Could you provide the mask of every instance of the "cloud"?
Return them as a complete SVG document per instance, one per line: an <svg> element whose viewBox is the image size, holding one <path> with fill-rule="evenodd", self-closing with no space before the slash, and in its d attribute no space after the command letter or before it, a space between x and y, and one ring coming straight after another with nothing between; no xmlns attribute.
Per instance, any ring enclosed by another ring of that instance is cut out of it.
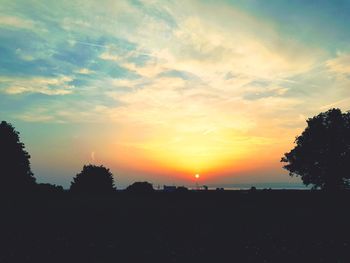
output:
<svg viewBox="0 0 350 263"><path fill-rule="evenodd" d="M94 164L95 160L95 153L93 150L90 155L92 163L93 162Z"/></svg>
<svg viewBox="0 0 350 263"><path fill-rule="evenodd" d="M38 114L28 113L29 114L24 113L22 114L17 115L17 118L24 121L29 122L46 122L53 121L54 119L54 117L49 115Z"/></svg>
<svg viewBox="0 0 350 263"><path fill-rule="evenodd" d="M149 121L149 125L153 125L152 118L137 118L137 110L154 116L158 107L164 123L167 115L172 116L174 109L178 109L179 116L189 116L198 110L205 113L208 107L214 108L219 115L231 115L233 109L226 114L221 106L236 103L241 105L240 114L248 109L248 100L258 100L276 103L275 97L288 101L294 98L283 98L291 89L280 83L290 80L293 76L309 72L318 60L319 50L311 50L301 43L286 38L269 23L254 17L232 6L219 7L215 5L198 1L192 1L184 6L174 2L151 2L146 5L122 1L115 3L108 1L98 4L88 0L87 5L97 12L92 13L85 9L78 9L73 5L65 3L69 10L56 21L62 31L55 27L55 38L49 38L53 47L51 55L46 57L57 67L51 69L56 75L65 69L64 76L77 74L74 80L63 80L59 83L52 83L57 77L36 77L8 81L2 90L9 94L36 93L51 95L62 95L74 92L71 81L86 93L79 93L80 98L91 100L98 92L105 110L117 122L135 118L143 122ZM268 82L267 87L256 87L253 83L262 80ZM31 60L30 54L21 51L21 58ZM120 107L113 106L113 101L124 105ZM96 15L105 12L103 17ZM74 63L74 68L67 66ZM109 101L107 106L102 101ZM89 77L94 72L94 78Z"/></svg>
<svg viewBox="0 0 350 263"><path fill-rule="evenodd" d="M350 54L346 53L341 53L336 56L336 57L326 61L326 65L329 71L336 74L341 75L350 75Z"/></svg>
<svg viewBox="0 0 350 263"><path fill-rule="evenodd" d="M155 63L150 63L144 67L128 67L140 73L146 70L150 73L152 67L154 72L159 72L165 68L190 72L198 76L209 76L219 72L232 71L257 77L274 78L283 78L309 71L319 59L321 54L320 50L312 50L294 40L285 38L271 28L271 25L258 20L232 8L220 8L212 5L200 4L195 2L183 8L189 10L184 14L177 5L171 6L172 15L176 20L175 27L168 27L167 34L160 34L158 29L164 27L164 21L152 20L150 24L140 27L136 33L128 36L129 40L140 44L142 48L149 51ZM200 15L185 15L189 13L198 14L194 9L201 10ZM143 38L145 33L153 37ZM221 14L214 17L210 13Z"/></svg>
<svg viewBox="0 0 350 263"><path fill-rule="evenodd" d="M18 17L14 16L3 16L3 14L0 18L0 27L11 27L25 29L34 29L35 25L35 22L31 20Z"/></svg>
<svg viewBox="0 0 350 263"><path fill-rule="evenodd" d="M119 62L123 59L120 56L116 55L112 55L112 54L107 52L103 52L99 57L104 60L109 60Z"/></svg>
<svg viewBox="0 0 350 263"><path fill-rule="evenodd" d="M0 78L0 83L4 85L3 92L12 95L16 95L26 93L39 93L47 95L65 95L69 94L73 92L73 86L69 85L69 84L73 79L67 76L62 76L53 78L45 77L41 77L25 78L19 79L21 78L16 78L4 77Z"/></svg>
<svg viewBox="0 0 350 263"><path fill-rule="evenodd" d="M79 74L86 75L93 74L94 72L94 71L87 68L82 68L78 70L75 72Z"/></svg>
<svg viewBox="0 0 350 263"><path fill-rule="evenodd" d="M346 98L324 105L323 104L320 108L320 110L324 111L333 108L345 108L347 110L349 109L350 103L350 98Z"/></svg>

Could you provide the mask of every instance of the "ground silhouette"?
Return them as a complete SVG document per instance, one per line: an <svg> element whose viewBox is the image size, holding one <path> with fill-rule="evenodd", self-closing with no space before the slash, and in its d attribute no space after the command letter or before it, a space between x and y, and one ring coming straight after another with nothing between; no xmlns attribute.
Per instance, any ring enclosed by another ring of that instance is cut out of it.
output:
<svg viewBox="0 0 350 263"><path fill-rule="evenodd" d="M0 262L48 262L52 263L67 262L210 262L350 262L350 212L349 193L344 191L338 195L330 195L324 191L276 191L257 191L189 191L185 193L156 191L146 194L132 194L126 191L119 191L111 195L74 195L67 193L60 195L46 195L14 201L1 199L0 236L1 253Z"/></svg>
<svg viewBox="0 0 350 263"><path fill-rule="evenodd" d="M350 112L343 113L338 109L331 109L307 120L307 126L301 135L297 137L295 141L296 145L294 149L284 155L281 161L287 163L284 168L288 170L291 176L300 176L305 185L311 185L315 188L319 188L329 190L335 190L344 189L349 186L350 172Z"/></svg>
<svg viewBox="0 0 350 263"><path fill-rule="evenodd" d="M98 166L89 164L84 166L81 172L74 177L70 187L70 192L74 193L93 194L106 194L111 193L115 191L114 180L113 176L109 169L103 166Z"/></svg>
<svg viewBox="0 0 350 263"><path fill-rule="evenodd" d="M35 179L31 170L30 163L30 156L26 150L24 144L20 140L19 134L12 125L4 121L2 121L0 125L0 192L22 193L33 190L35 186Z"/></svg>

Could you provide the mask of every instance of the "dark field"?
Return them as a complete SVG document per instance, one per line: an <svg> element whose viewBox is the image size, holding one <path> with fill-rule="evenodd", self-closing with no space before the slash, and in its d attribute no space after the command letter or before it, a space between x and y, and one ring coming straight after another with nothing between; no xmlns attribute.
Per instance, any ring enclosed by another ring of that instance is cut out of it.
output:
<svg viewBox="0 0 350 263"><path fill-rule="evenodd" d="M48 195L39 195L18 200L2 197L0 223L0 262L166 262L319 262L350 262L350 193L342 193L335 196L321 192L301 191L260 191L254 192L232 191L218 192L201 192L175 193L158 192L146 195L118 192L114 196L92 197L73 196L68 194Z"/></svg>

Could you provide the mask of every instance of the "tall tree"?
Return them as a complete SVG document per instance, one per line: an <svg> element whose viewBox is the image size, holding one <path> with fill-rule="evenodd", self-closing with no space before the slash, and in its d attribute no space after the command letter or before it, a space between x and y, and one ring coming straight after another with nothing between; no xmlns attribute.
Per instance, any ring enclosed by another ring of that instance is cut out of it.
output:
<svg viewBox="0 0 350 263"><path fill-rule="evenodd" d="M9 191L14 192L32 189L35 184L35 179L31 171L30 164L30 156L26 150L24 144L20 141L19 134L12 125L4 121L2 121L0 125L0 191L3 192Z"/></svg>
<svg viewBox="0 0 350 263"><path fill-rule="evenodd" d="M99 166L88 164L90 165L84 165L83 170L73 178L73 180L71 184L70 191L76 193L96 194L109 193L115 191L114 181L113 176L109 169L108 169L103 166Z"/></svg>
<svg viewBox="0 0 350 263"><path fill-rule="evenodd" d="M307 120L307 126L301 135L297 137L295 141L296 145L294 149L284 155L280 162L288 163L283 167L288 170L290 175L300 176L305 185L311 185L315 188L334 190L344 189L348 187L350 176L350 112L342 113L340 109L331 109L326 112L324 112Z"/></svg>

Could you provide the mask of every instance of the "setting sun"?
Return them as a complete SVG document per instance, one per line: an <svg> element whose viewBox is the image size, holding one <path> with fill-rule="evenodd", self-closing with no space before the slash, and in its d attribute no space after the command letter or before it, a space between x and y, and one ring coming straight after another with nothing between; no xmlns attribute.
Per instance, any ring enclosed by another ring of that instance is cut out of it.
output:
<svg viewBox="0 0 350 263"><path fill-rule="evenodd" d="M200 175L199 174L195 174L195 178L198 179L199 179Z"/></svg>

